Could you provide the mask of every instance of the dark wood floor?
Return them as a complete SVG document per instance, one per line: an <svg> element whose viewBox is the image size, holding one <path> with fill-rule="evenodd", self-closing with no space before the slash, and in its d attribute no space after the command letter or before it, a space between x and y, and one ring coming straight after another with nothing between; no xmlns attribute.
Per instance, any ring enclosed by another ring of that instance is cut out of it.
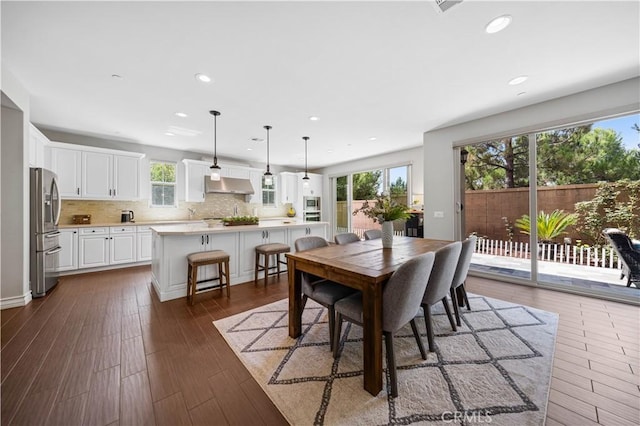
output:
<svg viewBox="0 0 640 426"><path fill-rule="evenodd" d="M235 356L212 324L214 320L287 297L286 277L265 287L248 284L233 286L231 300L217 294L200 295L192 308L182 299L160 303L150 287L150 267L138 267L113 271L64 277L58 287L46 298L35 300L25 307L1 311L1 419L3 425L92 425L287 424L284 419ZM614 425L637 424L640 417L640 395L638 373L640 366L639 330L640 310L636 307L584 297L475 278L470 278L467 284L469 291L560 313L560 319L548 413L547 424L585 425L595 423Z"/></svg>

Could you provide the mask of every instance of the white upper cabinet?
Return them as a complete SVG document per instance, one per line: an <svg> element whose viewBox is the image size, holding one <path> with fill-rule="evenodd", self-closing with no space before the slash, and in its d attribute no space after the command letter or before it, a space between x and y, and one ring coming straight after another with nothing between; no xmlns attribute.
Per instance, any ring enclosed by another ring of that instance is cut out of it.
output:
<svg viewBox="0 0 640 426"><path fill-rule="evenodd" d="M75 149L68 149L53 147L51 149L51 168L58 176L58 185L61 198L81 198L81 181L82 159L82 151Z"/></svg>
<svg viewBox="0 0 640 426"><path fill-rule="evenodd" d="M140 158L136 157L120 155L113 155L113 173L112 177L113 193L113 197L117 199L135 200L140 198Z"/></svg>
<svg viewBox="0 0 640 426"><path fill-rule="evenodd" d="M203 202L205 197L204 179L209 173L210 164L202 161L184 159L183 162L185 166L185 202Z"/></svg>
<svg viewBox="0 0 640 426"><path fill-rule="evenodd" d="M302 196L311 196L318 197L322 195L322 181L323 175L319 174L309 173L307 175L309 178L308 185L304 185L304 181L302 179L305 175L303 171L302 173L298 173L300 186L302 189Z"/></svg>
<svg viewBox="0 0 640 426"><path fill-rule="evenodd" d="M94 198L103 199L112 197L112 184L113 156L110 154L91 152L82 152L82 169L81 192L82 198Z"/></svg>
<svg viewBox="0 0 640 426"><path fill-rule="evenodd" d="M58 174L60 190L62 198L105 199L136 200L140 198L140 160L145 155L141 154L78 146L53 142L51 149L51 169Z"/></svg>
<svg viewBox="0 0 640 426"><path fill-rule="evenodd" d="M34 126L30 123L29 140L29 163L30 167L45 167L45 148L49 143L48 138L43 134Z"/></svg>
<svg viewBox="0 0 640 426"><path fill-rule="evenodd" d="M286 172L282 172L279 174L280 180L280 202L283 204L288 203L292 203L294 204L298 202L298 177L296 173ZM302 186L301 182L299 186Z"/></svg>

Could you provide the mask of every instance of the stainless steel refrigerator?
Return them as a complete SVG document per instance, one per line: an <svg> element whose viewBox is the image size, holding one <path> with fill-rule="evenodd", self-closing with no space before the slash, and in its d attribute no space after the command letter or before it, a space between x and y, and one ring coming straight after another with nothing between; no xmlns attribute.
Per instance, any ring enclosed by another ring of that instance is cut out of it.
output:
<svg viewBox="0 0 640 426"><path fill-rule="evenodd" d="M61 249L59 242L60 233L58 227L61 205L57 182L57 175L52 171L41 168L30 168L30 283L33 297L42 297L57 284L58 280L57 270L59 261L59 253Z"/></svg>

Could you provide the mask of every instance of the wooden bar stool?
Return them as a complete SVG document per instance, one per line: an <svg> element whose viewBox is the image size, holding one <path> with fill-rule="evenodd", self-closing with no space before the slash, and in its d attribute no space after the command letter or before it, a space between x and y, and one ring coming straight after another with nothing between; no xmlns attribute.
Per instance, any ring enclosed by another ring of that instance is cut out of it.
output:
<svg viewBox="0 0 640 426"><path fill-rule="evenodd" d="M264 284L266 287L268 280L268 276L273 275L280 275L281 271L280 264L286 265L288 263L280 259L280 254L282 254L290 252L290 247L286 244L278 243L262 244L255 247L255 263L254 284L257 284L259 271L264 271ZM272 255L276 255L276 260L275 265L271 266L269 265L270 261L269 260ZM261 264L261 256L263 257L265 263ZM269 272L273 269L276 269L276 272Z"/></svg>
<svg viewBox="0 0 640 426"><path fill-rule="evenodd" d="M230 298L229 263L229 254L222 250L214 250L210 251L193 253L187 256L188 265L187 297L191 305L194 305L195 294L215 288L220 288L220 291L226 284L227 293L227 297ZM218 264L218 277L198 281L198 267ZM218 281L218 284L213 285L203 288L197 289L197 284L214 281Z"/></svg>

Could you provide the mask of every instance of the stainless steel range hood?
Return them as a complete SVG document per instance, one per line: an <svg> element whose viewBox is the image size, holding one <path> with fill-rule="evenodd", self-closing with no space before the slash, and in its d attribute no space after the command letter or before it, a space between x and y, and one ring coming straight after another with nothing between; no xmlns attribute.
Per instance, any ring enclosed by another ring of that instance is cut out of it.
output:
<svg viewBox="0 0 640 426"><path fill-rule="evenodd" d="M209 176L205 176L205 193L210 193L244 194L250 195L255 193L250 180L246 179L223 177L218 181L212 181Z"/></svg>

